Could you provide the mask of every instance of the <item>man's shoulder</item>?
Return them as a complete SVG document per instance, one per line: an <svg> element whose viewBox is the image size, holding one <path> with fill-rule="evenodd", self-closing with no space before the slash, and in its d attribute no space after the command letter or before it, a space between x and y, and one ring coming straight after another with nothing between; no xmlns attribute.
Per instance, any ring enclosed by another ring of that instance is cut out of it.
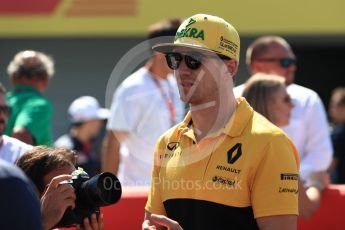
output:
<svg viewBox="0 0 345 230"><path fill-rule="evenodd" d="M159 137L157 142L158 144L162 144L164 145L170 142L174 142L180 139L180 136L182 128L185 124L182 122L179 123L167 130Z"/></svg>
<svg viewBox="0 0 345 230"><path fill-rule="evenodd" d="M291 140L283 130L273 124L260 114L256 112L254 112L252 124L249 128L250 132L250 138L247 139L247 143L250 143L253 150L261 149L268 149L265 147L270 146L270 148L274 150L274 152L270 151L262 151L263 154L270 154L272 153L276 155L283 156L290 156L292 152L295 161L299 164L299 160L298 153L295 146Z"/></svg>
<svg viewBox="0 0 345 230"><path fill-rule="evenodd" d="M52 105L52 104L47 98L40 94L35 94L31 93L33 94L28 94L20 96L21 95L13 95L9 94L7 95L7 99L8 103L12 106L19 106L23 108L24 109L28 109L33 108L42 110L43 109L49 111L51 111L53 106Z"/></svg>
<svg viewBox="0 0 345 230"><path fill-rule="evenodd" d="M33 96L28 98L28 103L26 104L31 104L33 106L39 106L52 107L52 105L50 101L45 97L42 95L33 95Z"/></svg>
<svg viewBox="0 0 345 230"><path fill-rule="evenodd" d="M310 108L315 106L321 108L320 105L324 106L323 105L322 101L318 94L313 90L296 84L292 84L288 86L287 90L294 104L293 113L295 113L300 110L307 112L309 107Z"/></svg>
<svg viewBox="0 0 345 230"><path fill-rule="evenodd" d="M292 97L299 98L306 98L315 97L319 97L317 93L313 90L309 88L296 84L290 84L287 88L287 90Z"/></svg>
<svg viewBox="0 0 345 230"><path fill-rule="evenodd" d="M245 84L240 84L233 88L233 91L236 98L242 96L243 91L245 87Z"/></svg>
<svg viewBox="0 0 345 230"><path fill-rule="evenodd" d="M272 123L263 116L260 114L254 111L253 115L253 119L250 127L247 127L250 132L251 135L255 136L255 138L261 138L266 141L267 140L276 136L286 136L286 135L283 130L278 127Z"/></svg>
<svg viewBox="0 0 345 230"><path fill-rule="evenodd" d="M239 103L235 112L234 119L231 119L228 125L230 125L231 128L229 132L230 135L241 136L244 138L249 137L253 135L258 136L267 136L274 134L274 135L279 134L284 132L272 123L265 117L259 113L253 110L253 109L246 100L245 98L241 97L236 99Z"/></svg>
<svg viewBox="0 0 345 230"><path fill-rule="evenodd" d="M126 78L124 80L119 86L118 89L127 90L132 90L139 89L146 86L147 82L148 82L147 80L150 75L149 73L145 67L143 67L139 69Z"/></svg>
<svg viewBox="0 0 345 230"><path fill-rule="evenodd" d="M23 153L32 149L34 147L17 139L6 135L2 135L4 141L3 145L7 147L5 148L11 149L17 151L21 153Z"/></svg>

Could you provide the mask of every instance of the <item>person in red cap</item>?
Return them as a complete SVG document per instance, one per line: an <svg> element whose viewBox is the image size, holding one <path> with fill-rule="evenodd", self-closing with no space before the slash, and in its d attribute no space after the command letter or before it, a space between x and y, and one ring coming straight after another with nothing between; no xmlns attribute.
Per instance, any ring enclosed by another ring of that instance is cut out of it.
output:
<svg viewBox="0 0 345 230"><path fill-rule="evenodd" d="M156 144L151 182L151 187L145 209L145 218L142 229L155 229L163 226L171 229L296 229L298 210L298 194L299 160L296 148L284 132L252 109L244 98L235 98L233 91L233 78L237 72L239 63L240 39L236 29L222 18L204 14L197 14L186 19L179 28L176 34L174 43L163 43L153 46L153 50L164 53L169 67L173 70L178 83L180 96L183 101L189 104L190 110L183 121L162 135Z"/></svg>

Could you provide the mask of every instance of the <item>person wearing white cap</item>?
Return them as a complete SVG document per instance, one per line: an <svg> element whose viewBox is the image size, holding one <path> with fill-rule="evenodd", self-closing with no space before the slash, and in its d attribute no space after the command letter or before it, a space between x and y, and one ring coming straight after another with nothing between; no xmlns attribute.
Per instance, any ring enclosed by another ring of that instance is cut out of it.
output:
<svg viewBox="0 0 345 230"><path fill-rule="evenodd" d="M156 144L150 190L145 208L145 219L142 226L144 230L165 228L170 229L276 229L292 230L297 228L299 160L296 148L284 132L254 110L243 97L236 99L233 92L233 78L237 72L239 63L240 39L236 29L222 18L204 14L197 14L186 19L179 28L176 34L174 43L163 43L153 46L153 50L164 53L168 64L177 79L181 99L190 105L190 111L183 121L172 128L159 138Z"/></svg>
<svg viewBox="0 0 345 230"><path fill-rule="evenodd" d="M99 134L103 124L103 120L107 119L109 115L109 109L101 108L98 102L94 97L88 96L82 96L73 101L69 107L68 112L71 122L70 132L62 136L55 141L54 146L68 148L76 151L78 155L78 161L77 166L81 167L91 176L92 176L100 172L100 150L95 141Z"/></svg>

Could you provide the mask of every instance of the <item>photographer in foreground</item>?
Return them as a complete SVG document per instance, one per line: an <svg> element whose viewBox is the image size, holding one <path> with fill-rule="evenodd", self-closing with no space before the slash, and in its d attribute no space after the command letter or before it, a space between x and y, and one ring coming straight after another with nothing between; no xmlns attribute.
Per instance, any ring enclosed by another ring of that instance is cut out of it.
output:
<svg viewBox="0 0 345 230"><path fill-rule="evenodd" d="M74 188L69 184L60 182L72 179L71 173L75 170L76 156L73 151L62 148L51 148L40 146L34 148L19 158L16 164L20 167L33 182L37 188L40 197L42 214L43 229L52 229L57 225L64 215L65 211L69 208L74 209L76 204L75 205L76 196ZM103 217L101 213L97 221L96 214L92 214L90 218L85 218L83 221L83 227L77 226L78 229L93 230L103 229Z"/></svg>

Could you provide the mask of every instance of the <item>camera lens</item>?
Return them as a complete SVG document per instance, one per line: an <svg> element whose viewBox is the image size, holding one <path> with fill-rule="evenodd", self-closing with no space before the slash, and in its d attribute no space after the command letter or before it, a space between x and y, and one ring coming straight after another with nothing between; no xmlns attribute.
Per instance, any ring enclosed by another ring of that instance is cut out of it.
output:
<svg viewBox="0 0 345 230"><path fill-rule="evenodd" d="M109 205L116 203L121 197L122 191L120 182L116 176L108 172L103 173L99 174L82 183L81 188L82 191L80 193L83 197L83 201L88 204L92 206L97 206L97 207Z"/></svg>

